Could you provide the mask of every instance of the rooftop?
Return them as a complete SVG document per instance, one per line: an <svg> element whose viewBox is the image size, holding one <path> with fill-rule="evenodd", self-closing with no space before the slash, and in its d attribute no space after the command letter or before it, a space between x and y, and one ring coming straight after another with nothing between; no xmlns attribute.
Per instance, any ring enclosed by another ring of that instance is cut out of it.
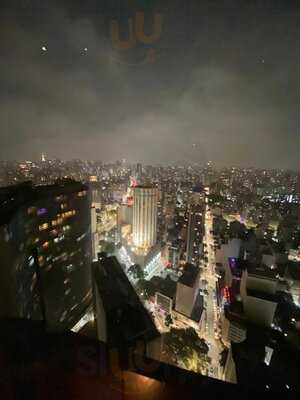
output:
<svg viewBox="0 0 300 400"><path fill-rule="evenodd" d="M176 282L171 279L168 274L168 276L164 279L158 276L154 276L150 281L155 287L157 291L163 295L168 297L172 300L175 296L176 292Z"/></svg>
<svg viewBox="0 0 300 400"><path fill-rule="evenodd" d="M290 261L287 263L286 274L287 272L294 281L300 281L300 262L296 262Z"/></svg>
<svg viewBox="0 0 300 400"><path fill-rule="evenodd" d="M160 335L159 334L149 314L142 304L140 300L115 257L103 257L101 260L93 263L93 272L95 281L104 306L107 322L107 327L109 344L117 347L124 344L131 344L139 339L150 340Z"/></svg>
<svg viewBox="0 0 300 400"><path fill-rule="evenodd" d="M248 269L248 276L257 276L261 278L277 280L276 276L277 272L276 270L271 270L270 268L260 265L262 266L249 266Z"/></svg>
<svg viewBox="0 0 300 400"><path fill-rule="evenodd" d="M247 296L254 297L264 300L276 303L278 303L279 299L279 297L277 293L273 293L275 294L264 292L259 290L251 289L247 288Z"/></svg>
<svg viewBox="0 0 300 400"><path fill-rule="evenodd" d="M192 264L186 264L182 275L179 279L178 282L186 286L193 287L196 280L197 279L200 272L200 269L196 266Z"/></svg>
<svg viewBox="0 0 300 400"><path fill-rule="evenodd" d="M200 320L202 315L204 302L203 300L203 296L199 293L198 294L196 300L194 304L193 309L191 315L191 319L196 322L199 323Z"/></svg>
<svg viewBox="0 0 300 400"><path fill-rule="evenodd" d="M259 327L253 324L247 323L247 339L241 343L232 343L233 357L236 363L238 380L241 384L248 383L250 388L258 390L267 386L273 393L281 390L291 393L299 393L299 370L300 352L294 347L290 345L286 339L279 332L269 329ZM273 350L272 356L268 366L265 362L266 352L266 346Z"/></svg>

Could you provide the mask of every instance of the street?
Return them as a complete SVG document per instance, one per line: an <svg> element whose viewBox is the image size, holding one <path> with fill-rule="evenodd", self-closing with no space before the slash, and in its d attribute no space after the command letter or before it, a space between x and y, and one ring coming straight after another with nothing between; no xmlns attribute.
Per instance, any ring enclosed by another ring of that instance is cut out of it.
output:
<svg viewBox="0 0 300 400"><path fill-rule="evenodd" d="M206 243L207 257L207 265L202 267L203 271L201 277L202 281L204 279L208 282L206 287L207 291L207 295L204 296L206 303L206 308L203 323L201 329L201 336L209 343L210 349L208 354L212 361L209 375L220 380L219 360L221 349L220 341L217 338L217 329L219 317L218 314L218 309L216 293L216 283L217 281L215 269L215 254L213 245L214 241L212 233L213 225L213 219L209 207L208 201L209 189L206 187L205 212L205 228L204 243Z"/></svg>

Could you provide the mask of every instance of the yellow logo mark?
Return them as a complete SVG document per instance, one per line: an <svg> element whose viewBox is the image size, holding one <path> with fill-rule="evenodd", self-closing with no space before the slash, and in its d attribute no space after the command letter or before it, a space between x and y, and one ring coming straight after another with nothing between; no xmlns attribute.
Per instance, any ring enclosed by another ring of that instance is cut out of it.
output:
<svg viewBox="0 0 300 400"><path fill-rule="evenodd" d="M128 39L126 40L120 38L120 33L118 21L115 20L111 21L110 29L112 42L114 47L119 49L126 50L130 49L136 46L137 41L148 45L158 41L160 37L162 32L162 28L163 18L161 14L156 13L154 16L153 26L153 30L151 34L145 34L144 29L145 21L145 17L143 12L136 12L135 19L135 24L132 18L128 18L128 26L129 30Z"/></svg>

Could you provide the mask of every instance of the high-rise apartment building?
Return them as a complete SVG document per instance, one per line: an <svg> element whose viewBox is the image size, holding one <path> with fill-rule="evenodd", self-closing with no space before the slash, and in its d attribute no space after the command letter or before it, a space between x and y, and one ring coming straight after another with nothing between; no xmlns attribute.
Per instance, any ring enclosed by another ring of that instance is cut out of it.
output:
<svg viewBox="0 0 300 400"><path fill-rule="evenodd" d="M138 186L134 188L133 195L133 243L136 247L141 248L147 249L152 247L156 244L157 230L157 203L158 195L157 188L150 186Z"/></svg>
<svg viewBox="0 0 300 400"><path fill-rule="evenodd" d="M44 186L33 186L29 183L0 189L0 258L1 262L0 281L1 298L0 303L0 316L5 317L13 317L39 320L44 319L50 329L59 330L71 328L81 318L91 301L91 276L90 272L91 256L91 231L90 204L88 196L87 187L80 183L73 181L61 181L54 185Z"/></svg>

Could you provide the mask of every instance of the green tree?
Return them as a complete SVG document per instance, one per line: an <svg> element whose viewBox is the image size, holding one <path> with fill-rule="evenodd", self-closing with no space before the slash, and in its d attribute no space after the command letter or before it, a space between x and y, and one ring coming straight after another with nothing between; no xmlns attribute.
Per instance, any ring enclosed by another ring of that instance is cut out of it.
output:
<svg viewBox="0 0 300 400"><path fill-rule="evenodd" d="M132 276L134 279L143 280L145 278L144 273L144 272L139 264L135 264L131 266L128 271Z"/></svg>
<svg viewBox="0 0 300 400"><path fill-rule="evenodd" d="M202 368L209 350L209 348L206 343L204 339L200 338L197 333L193 328L181 329L177 329L172 327L170 332L166 333L164 337L164 342L168 353L171 357L173 361L177 364L181 361L184 364L186 368L190 369L191 365L196 363L198 365L197 370Z"/></svg>
<svg viewBox="0 0 300 400"><path fill-rule="evenodd" d="M136 287L137 291L146 299L148 299L153 296L155 295L156 290L154 286L151 282L144 279L141 279L137 282Z"/></svg>

